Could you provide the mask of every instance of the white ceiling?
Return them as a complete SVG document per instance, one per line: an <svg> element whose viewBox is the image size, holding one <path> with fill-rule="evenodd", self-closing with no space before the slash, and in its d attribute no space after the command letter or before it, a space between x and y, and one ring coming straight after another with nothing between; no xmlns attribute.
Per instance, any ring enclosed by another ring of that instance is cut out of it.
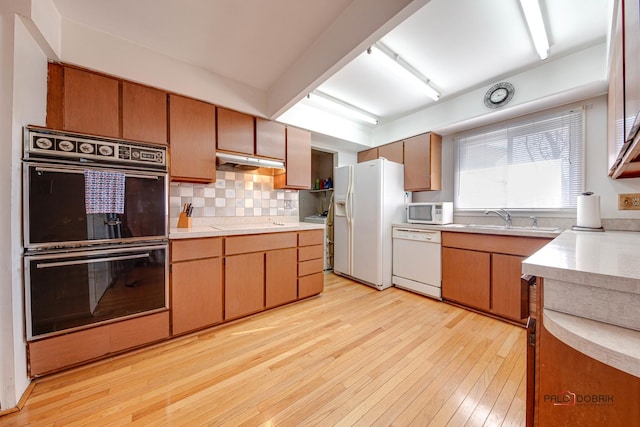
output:
<svg viewBox="0 0 640 427"><path fill-rule="evenodd" d="M157 52L202 68L268 93L293 70L305 69L295 62L313 50L318 39L335 29L334 23L357 6L361 9L366 5L380 5L381 1L359 0L53 0L62 17L116 36ZM445 99L497 81L505 75L541 64L527 31L518 0L416 0L413 4L426 4L394 28L383 28L382 41L430 79ZM334 73L327 68L316 71L317 78L304 91L316 88L378 115L383 122L429 106L433 102L415 90L406 89L389 73L381 70L364 51L367 47L351 42L352 46L332 46L345 60L345 66ZM540 0L550 40L549 61L604 41L610 24L610 0ZM288 101L296 102L306 94L300 91ZM407 0L384 0L398 4L413 3ZM369 16L360 16L365 22Z"/></svg>

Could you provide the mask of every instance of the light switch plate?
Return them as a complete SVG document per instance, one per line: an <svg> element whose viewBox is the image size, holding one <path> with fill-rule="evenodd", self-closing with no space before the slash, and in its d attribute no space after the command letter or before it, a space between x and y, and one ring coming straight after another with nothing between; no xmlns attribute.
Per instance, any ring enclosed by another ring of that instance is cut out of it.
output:
<svg viewBox="0 0 640 427"><path fill-rule="evenodd" d="M630 193L628 194L619 194L619 198L618 209L621 210L640 210L640 193Z"/></svg>

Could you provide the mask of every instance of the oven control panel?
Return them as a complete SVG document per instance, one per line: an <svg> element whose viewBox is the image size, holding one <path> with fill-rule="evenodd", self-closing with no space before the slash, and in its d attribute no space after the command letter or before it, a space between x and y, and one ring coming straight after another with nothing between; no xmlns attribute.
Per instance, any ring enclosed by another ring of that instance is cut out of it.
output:
<svg viewBox="0 0 640 427"><path fill-rule="evenodd" d="M65 134L34 129L26 127L25 132L25 157L39 157L69 159L80 161L94 161L104 163L121 163L149 167L156 169L167 169L166 147L133 143L126 141L65 133Z"/></svg>

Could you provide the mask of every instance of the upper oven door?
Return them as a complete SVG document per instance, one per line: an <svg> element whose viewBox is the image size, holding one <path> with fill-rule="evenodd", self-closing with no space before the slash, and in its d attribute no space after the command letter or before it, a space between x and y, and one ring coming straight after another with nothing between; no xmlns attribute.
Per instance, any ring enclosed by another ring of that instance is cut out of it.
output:
<svg viewBox="0 0 640 427"><path fill-rule="evenodd" d="M123 242L144 241L166 239L168 235L167 223L167 176L165 172L137 171L38 163L28 163L24 162L24 241L26 250L54 248L75 247L92 244L102 244L116 241ZM85 203L85 170L100 170L121 172L125 174L124 210L122 214L112 213L88 214Z"/></svg>

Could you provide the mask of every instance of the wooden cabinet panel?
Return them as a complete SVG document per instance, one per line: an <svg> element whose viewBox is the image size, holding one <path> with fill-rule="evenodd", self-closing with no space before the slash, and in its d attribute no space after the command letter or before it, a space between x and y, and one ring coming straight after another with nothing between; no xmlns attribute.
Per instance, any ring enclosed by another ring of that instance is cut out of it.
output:
<svg viewBox="0 0 640 427"><path fill-rule="evenodd" d="M537 374L536 425L544 426L640 426L640 410L638 404L640 400L640 379L593 359L561 342L543 327L537 327L538 344L536 351L539 357Z"/></svg>
<svg viewBox="0 0 640 427"><path fill-rule="evenodd" d="M29 359L29 373L31 377L37 376L107 355L110 350L109 325L58 336L28 343Z"/></svg>
<svg viewBox="0 0 640 427"><path fill-rule="evenodd" d="M286 172L282 174L274 176L274 188L309 189L311 186L311 133L308 131L291 127L286 127Z"/></svg>
<svg viewBox="0 0 640 427"><path fill-rule="evenodd" d="M171 285L172 331L173 335L179 334L208 326L222 321L222 258L210 258L172 264Z"/></svg>
<svg viewBox="0 0 640 427"><path fill-rule="evenodd" d="M525 256L529 256L544 246L552 240L548 238L541 238L499 235L493 235L469 233L449 232L442 232L442 242L443 246L497 253Z"/></svg>
<svg viewBox="0 0 640 427"><path fill-rule="evenodd" d="M323 273L316 273L311 275L306 276L298 278L298 298L302 299L307 297L321 293L323 290L323 283L324 277Z"/></svg>
<svg viewBox="0 0 640 427"><path fill-rule="evenodd" d="M222 256L222 238L204 238L200 239L171 240L171 261L174 262Z"/></svg>
<svg viewBox="0 0 640 427"><path fill-rule="evenodd" d="M243 113L219 107L217 109L217 118L218 134L217 147L219 150L236 152L252 155L254 154L255 138L254 117Z"/></svg>
<svg viewBox="0 0 640 427"><path fill-rule="evenodd" d="M216 125L215 106L196 100L176 95L170 95L169 99L170 175L172 180L179 181L211 182L215 180L216 165L215 161L216 143Z"/></svg>
<svg viewBox="0 0 640 427"><path fill-rule="evenodd" d="M312 259L314 260L303 261L298 263L298 276L303 276L323 271L323 259Z"/></svg>
<svg viewBox="0 0 640 427"><path fill-rule="evenodd" d="M361 151L357 153L357 162L359 163L368 161L373 160L378 158L378 149L377 147Z"/></svg>
<svg viewBox="0 0 640 427"><path fill-rule="evenodd" d="M296 273L297 251L296 247L266 252L266 277L265 275L266 308L270 308L297 300L297 277Z"/></svg>
<svg viewBox="0 0 640 427"><path fill-rule="evenodd" d="M167 135L167 93L157 89L125 81L122 81L122 137L125 139L157 143L166 145L168 140Z"/></svg>
<svg viewBox="0 0 640 427"><path fill-rule="evenodd" d="M396 142L388 144L383 145L378 147L378 158L382 157L390 161L402 164L404 163L404 141L396 141Z"/></svg>
<svg viewBox="0 0 640 427"><path fill-rule="evenodd" d="M324 230L320 229L316 230L303 231L298 233L298 246L302 246L321 245L324 243Z"/></svg>
<svg viewBox="0 0 640 427"><path fill-rule="evenodd" d="M489 311L490 305L490 253L443 247L442 252L442 295L444 299L450 300L474 307L482 310Z"/></svg>
<svg viewBox="0 0 640 427"><path fill-rule="evenodd" d="M273 233L257 235L251 235L233 236L225 238L225 254L230 255L279 249L290 248L296 246L296 233L281 232L277 233Z"/></svg>
<svg viewBox="0 0 640 427"><path fill-rule="evenodd" d="M225 258L225 319L231 319L254 313L264 309L264 285L265 275L264 252L230 256Z"/></svg>
<svg viewBox="0 0 640 427"><path fill-rule="evenodd" d="M415 136L404 141L404 162L405 168L404 181L405 191L441 190L441 136L433 133L428 133Z"/></svg>
<svg viewBox="0 0 640 427"><path fill-rule="evenodd" d="M324 247L321 245L310 246L302 247L298 249L298 261L305 261L315 259L321 259L324 255Z"/></svg>
<svg viewBox="0 0 640 427"><path fill-rule="evenodd" d="M119 80L101 75L65 66L64 73L63 130L73 131L95 135L114 137L120 137L119 104Z"/></svg>
<svg viewBox="0 0 640 427"><path fill-rule="evenodd" d="M523 287L520 278L522 275L522 261L526 258L518 256L498 254L491 254L491 312L502 317L505 317L520 322L524 321L521 316L524 307L528 307L528 287Z"/></svg>
<svg viewBox="0 0 640 427"><path fill-rule="evenodd" d="M119 322L109 325L110 331L110 348L111 352L116 352L154 342L163 340L169 338L169 310L163 312Z"/></svg>
<svg viewBox="0 0 640 427"><path fill-rule="evenodd" d="M266 157L273 158L281 160L285 160L286 154L286 127L280 123L260 118L256 118L256 148L255 146L256 155Z"/></svg>

